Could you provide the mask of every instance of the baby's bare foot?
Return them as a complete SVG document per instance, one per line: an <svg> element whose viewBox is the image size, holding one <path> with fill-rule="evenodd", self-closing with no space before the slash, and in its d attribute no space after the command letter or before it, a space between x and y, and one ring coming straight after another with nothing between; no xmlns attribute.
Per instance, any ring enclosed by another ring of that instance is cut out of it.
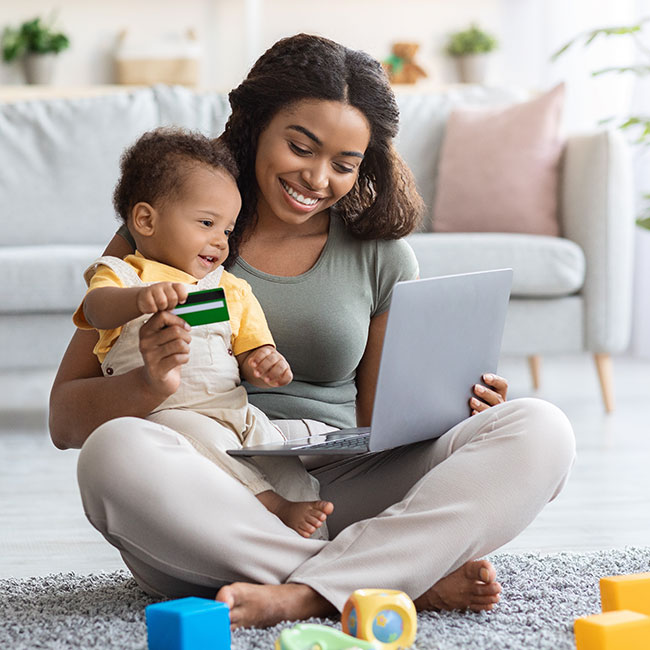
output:
<svg viewBox="0 0 650 650"><path fill-rule="evenodd" d="M227 604L230 610L231 628L255 626L260 627L268 627L286 620L301 620L316 616L323 617L335 613L334 606L305 584L292 583L279 585L264 585L245 583L234 583L221 588L217 594L216 600Z"/></svg>
<svg viewBox="0 0 650 650"><path fill-rule="evenodd" d="M292 502L285 499L273 491L267 491L256 495L266 508L277 516L288 526L304 537L308 538L319 528L323 525L326 519L334 510L333 503L326 501Z"/></svg>
<svg viewBox="0 0 650 650"><path fill-rule="evenodd" d="M275 513L286 525L296 531L301 535L308 538L314 533L316 529L321 527L327 518L333 511L334 507L331 502L324 501L302 502L295 502L285 501Z"/></svg>
<svg viewBox="0 0 650 650"><path fill-rule="evenodd" d="M466 563L444 578L439 581L414 601L417 610L443 610L464 609L468 608L474 611L489 611L498 603L502 589L500 584L496 580L496 572L492 564L486 560L474 560Z"/></svg>

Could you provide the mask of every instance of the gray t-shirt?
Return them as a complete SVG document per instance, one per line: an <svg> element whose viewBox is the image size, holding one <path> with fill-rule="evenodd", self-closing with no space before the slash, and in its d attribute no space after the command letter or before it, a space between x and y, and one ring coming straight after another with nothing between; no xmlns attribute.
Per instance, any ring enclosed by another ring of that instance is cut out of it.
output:
<svg viewBox="0 0 650 650"><path fill-rule="evenodd" d="M315 419L337 427L356 427L355 403L356 399L356 370L365 350L371 318L388 309L393 286L397 281L414 279L418 273L418 264L411 247L403 240L358 240L349 235L342 221L332 215L328 240L316 264L304 274L293 277L273 276L255 269L239 258L229 271L250 284L264 311L278 350L287 358L295 378L288 386L271 389L261 389L244 383L251 402L273 419Z"/></svg>
<svg viewBox="0 0 650 650"><path fill-rule="evenodd" d="M278 350L286 357L292 369L294 380L286 386L273 389L261 389L244 382L250 401L273 419L314 419L340 428L356 426L356 370L365 350L371 318L388 310L393 286L397 281L414 279L418 273L418 264L411 246L403 240L358 240L349 235L342 221L332 214L327 242L316 264L304 274L293 277L274 276L255 269L239 258L229 271L249 283L264 312ZM126 226L117 231L134 245Z"/></svg>

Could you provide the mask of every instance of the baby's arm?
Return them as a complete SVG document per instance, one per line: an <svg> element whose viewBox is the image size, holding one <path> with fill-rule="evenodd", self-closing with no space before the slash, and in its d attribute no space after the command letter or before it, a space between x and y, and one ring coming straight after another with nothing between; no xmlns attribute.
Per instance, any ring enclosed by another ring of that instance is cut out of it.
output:
<svg viewBox="0 0 650 650"><path fill-rule="evenodd" d="M240 369L240 373L243 379L255 386L263 388L284 386L292 381L293 375L286 359L271 345L264 345L236 356Z"/></svg>
<svg viewBox="0 0 650 650"><path fill-rule="evenodd" d="M154 313L171 309L177 305L184 303L187 298L188 292L187 287L181 283L161 282L143 287L98 287L89 291L84 299L83 306L84 315L89 324L96 329L108 330L119 327L143 314Z"/></svg>

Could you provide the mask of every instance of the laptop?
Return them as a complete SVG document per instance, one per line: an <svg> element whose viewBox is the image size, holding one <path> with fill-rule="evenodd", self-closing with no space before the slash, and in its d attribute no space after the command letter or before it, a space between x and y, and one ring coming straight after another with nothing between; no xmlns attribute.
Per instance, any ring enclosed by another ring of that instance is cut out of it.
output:
<svg viewBox="0 0 650 650"><path fill-rule="evenodd" d="M484 373L496 372L513 275L512 269L495 270L400 282L394 286L384 340L370 427L345 429L278 444L265 444L227 451L232 456L337 454L350 455L380 451L439 437L470 414L468 402L472 394L472 388Z"/></svg>

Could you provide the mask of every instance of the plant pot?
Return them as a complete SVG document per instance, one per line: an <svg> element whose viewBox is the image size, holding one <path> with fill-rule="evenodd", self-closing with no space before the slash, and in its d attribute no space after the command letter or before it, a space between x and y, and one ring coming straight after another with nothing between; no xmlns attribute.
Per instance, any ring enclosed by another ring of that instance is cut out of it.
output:
<svg viewBox="0 0 650 650"><path fill-rule="evenodd" d="M25 79L28 84L49 84L52 80L54 73L56 54L51 53L45 54L27 54L22 60Z"/></svg>
<svg viewBox="0 0 650 650"><path fill-rule="evenodd" d="M486 80L490 55L488 54L470 54L456 57L456 63L458 76L460 83L466 83L483 84Z"/></svg>

